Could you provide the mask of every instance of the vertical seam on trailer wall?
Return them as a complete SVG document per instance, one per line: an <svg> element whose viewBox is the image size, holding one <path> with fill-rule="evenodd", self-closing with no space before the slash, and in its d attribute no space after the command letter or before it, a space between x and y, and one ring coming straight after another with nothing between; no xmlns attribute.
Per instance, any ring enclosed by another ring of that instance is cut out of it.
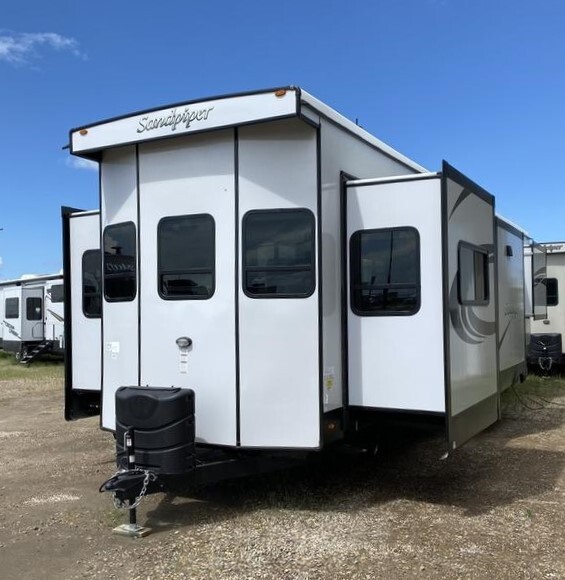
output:
<svg viewBox="0 0 565 580"><path fill-rule="evenodd" d="M449 299L449 284L450 280L449 259L448 217L447 180L445 162L442 168L441 185L441 230L442 248L441 254L442 260L442 279L443 308L442 310L443 322L444 373L445 403L445 414L446 436L449 453L451 450L450 444L451 436L451 375L450 352Z"/></svg>
<svg viewBox="0 0 565 580"><path fill-rule="evenodd" d="M234 234L235 238L235 265L234 276L235 282L234 305L235 329L235 378L236 400L236 446L241 446L240 407L240 368L239 335L239 254L240 250L239 237L239 133L237 127L234 130L234 218L235 230Z"/></svg>
<svg viewBox="0 0 565 580"><path fill-rule="evenodd" d="M322 172L321 163L321 127L316 128L316 182L317 232L317 253L318 265L317 272L318 282L317 286L318 292L318 360L319 375L318 379L319 385L319 448L323 447L324 441L324 423L323 419L324 411L324 384L323 379L324 371L323 330L324 326L323 319L323 274L322 261L323 257L322 238L322 191L321 176Z"/></svg>
<svg viewBox="0 0 565 580"><path fill-rule="evenodd" d="M138 346L137 350L138 358L138 385L141 385L141 300L141 236L140 203L140 176L139 153L139 145L136 143L135 150L136 174L136 201L137 223L137 306L137 310L138 314L137 319L137 330Z"/></svg>

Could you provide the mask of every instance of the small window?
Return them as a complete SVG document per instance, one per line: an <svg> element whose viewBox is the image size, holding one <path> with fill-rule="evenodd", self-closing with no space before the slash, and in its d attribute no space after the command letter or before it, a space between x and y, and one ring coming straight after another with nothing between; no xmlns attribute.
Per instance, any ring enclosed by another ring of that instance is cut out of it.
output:
<svg viewBox="0 0 565 580"><path fill-rule="evenodd" d="M417 230L410 227L396 228L357 231L351 236L350 251L351 308L356 314L364 316L414 315L420 309L420 242Z"/></svg>
<svg viewBox="0 0 565 580"><path fill-rule="evenodd" d="M459 246L459 273L458 277L459 289L459 300L462 305L484 305L488 304L489 298L488 256L487 250L461 242Z"/></svg>
<svg viewBox="0 0 565 580"><path fill-rule="evenodd" d="M194 215L162 218L158 226L158 289L161 297L168 300L183 299L208 299L214 294L215 286L215 222L210 214Z"/></svg>
<svg viewBox="0 0 565 580"><path fill-rule="evenodd" d="M100 318L102 306L101 301L101 252L98 250L88 250L83 253L82 260L82 307L84 316L88 318Z"/></svg>
<svg viewBox="0 0 565 580"><path fill-rule="evenodd" d="M106 227L103 237L104 259L104 294L107 301L130 301L135 299L137 286L136 269L136 231L134 223L124 223Z"/></svg>
<svg viewBox="0 0 565 580"><path fill-rule="evenodd" d="M55 285L51 286L50 292L51 300L52 303L62 303L64 300L64 288L63 284L57 284L59 285Z"/></svg>
<svg viewBox="0 0 565 580"><path fill-rule="evenodd" d="M42 320L43 316L42 302L43 302L41 297L26 297L26 319L29 321L37 321Z"/></svg>
<svg viewBox="0 0 565 580"><path fill-rule="evenodd" d="M558 282L556 278L546 278L544 281L546 288L547 306L557 306L559 302L558 297Z"/></svg>
<svg viewBox="0 0 565 580"><path fill-rule="evenodd" d="M19 298L15 297L13 298L6 298L5 303L5 319L19 319Z"/></svg>
<svg viewBox="0 0 565 580"><path fill-rule="evenodd" d="M313 213L305 209L278 209L247 212L243 221L243 288L246 295L253 298L304 298L313 294L315 287L315 222Z"/></svg>

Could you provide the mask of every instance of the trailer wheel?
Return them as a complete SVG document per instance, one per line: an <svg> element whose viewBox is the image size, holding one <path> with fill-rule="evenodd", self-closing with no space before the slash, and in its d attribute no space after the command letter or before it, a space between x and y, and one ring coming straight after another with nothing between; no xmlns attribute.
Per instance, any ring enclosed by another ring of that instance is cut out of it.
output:
<svg viewBox="0 0 565 580"><path fill-rule="evenodd" d="M21 351L17 351L15 354L15 358L17 362L20 362L22 358L22 353Z"/></svg>

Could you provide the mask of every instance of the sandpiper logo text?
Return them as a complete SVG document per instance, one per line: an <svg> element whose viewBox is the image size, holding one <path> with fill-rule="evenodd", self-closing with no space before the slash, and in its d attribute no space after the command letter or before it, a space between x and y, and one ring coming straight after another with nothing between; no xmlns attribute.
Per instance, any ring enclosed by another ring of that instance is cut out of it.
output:
<svg viewBox="0 0 565 580"><path fill-rule="evenodd" d="M181 128L188 129L192 123L207 120L210 113L215 107L210 107L197 110L186 107L183 111L174 109L167 115L152 117L148 115L140 119L138 124L137 133L141 133L165 127L169 127L171 131L175 131L180 124Z"/></svg>

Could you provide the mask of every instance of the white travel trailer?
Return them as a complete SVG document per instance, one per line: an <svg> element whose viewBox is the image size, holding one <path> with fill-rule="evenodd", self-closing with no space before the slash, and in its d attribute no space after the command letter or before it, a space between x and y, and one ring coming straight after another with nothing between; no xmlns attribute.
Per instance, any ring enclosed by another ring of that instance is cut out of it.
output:
<svg viewBox="0 0 565 580"><path fill-rule="evenodd" d="M46 289L57 288L62 291L62 274L57 274L38 276L29 276L19 279L0 282L1 298L0 316L2 335L2 347L4 351L14 353L21 362L28 362L47 352L61 351L60 346L63 339L63 320L57 321L58 336L54 337L54 325L52 321L60 308L52 306L52 300L46 296ZM60 299L55 289L55 302ZM48 312L48 308L55 313Z"/></svg>
<svg viewBox="0 0 565 580"><path fill-rule="evenodd" d="M101 391L101 428L117 432L118 453L125 432L116 407L155 409L161 394L179 388L193 392L194 417L196 453L204 449L223 450L231 460L259 451L316 451L392 414L431 419L444 425L449 452L499 418L499 376L522 370L518 345L507 321L518 320L520 296L513 291L508 313L497 322L497 276L514 281L515 265L499 274L495 264L496 232L493 196L446 163L438 173L429 173L297 87L285 88L179 104L81 127L70 132L71 153L100 163L100 229L102 257ZM84 386L76 386L77 370L93 363L89 352L78 354L73 323L81 298L72 288L80 278L78 258L90 245L73 252L72 216L64 219L65 255L67 353L66 398L67 418L76 418L95 409L92 398L86 411L78 401ZM519 232L500 221L498 238L503 248L514 247ZM139 466L160 447L142 432L150 451L135 449ZM502 369L498 365L498 342L506 330L503 342L512 338ZM191 475L197 481L208 465L204 459L193 464Z"/></svg>
<svg viewBox="0 0 565 580"><path fill-rule="evenodd" d="M528 362L533 365L538 365L544 370L550 370L553 365L562 365L565 361L565 354L563 348L563 338L565 334L565 302L559 299L559 288L565 288L565 242L547 242L539 245L540 249L544 251L546 260L545 277L537 280L537 287L539 292L545 295L546 309L533 320L530 326L531 334L528 352Z"/></svg>

